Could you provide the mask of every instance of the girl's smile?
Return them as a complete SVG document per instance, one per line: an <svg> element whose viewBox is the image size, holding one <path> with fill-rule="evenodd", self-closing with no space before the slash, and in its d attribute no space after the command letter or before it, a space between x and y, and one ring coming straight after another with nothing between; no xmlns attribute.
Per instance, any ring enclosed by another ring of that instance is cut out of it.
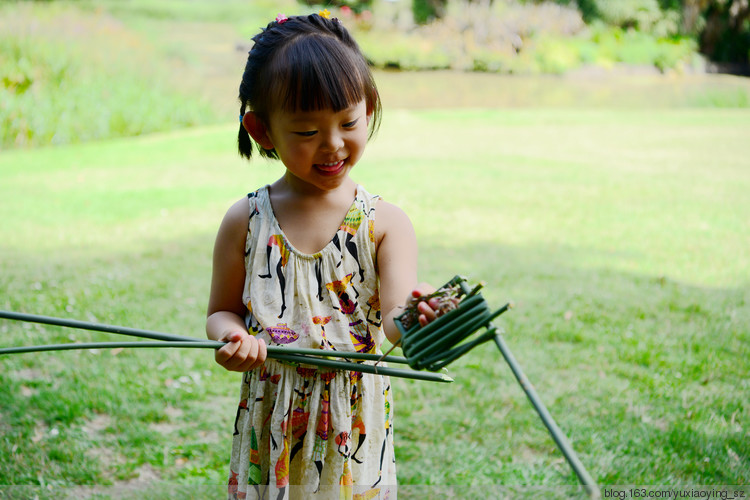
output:
<svg viewBox="0 0 750 500"><path fill-rule="evenodd" d="M344 166L345 160L339 160L341 161L330 163L320 164L316 164L315 167L321 171L322 175L331 176L336 175L342 171Z"/></svg>

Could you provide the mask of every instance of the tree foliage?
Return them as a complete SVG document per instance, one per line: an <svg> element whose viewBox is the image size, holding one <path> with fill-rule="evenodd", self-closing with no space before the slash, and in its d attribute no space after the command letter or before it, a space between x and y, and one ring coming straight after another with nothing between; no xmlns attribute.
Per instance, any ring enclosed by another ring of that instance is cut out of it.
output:
<svg viewBox="0 0 750 500"><path fill-rule="evenodd" d="M415 22L419 24L426 24L432 20L441 18L445 15L448 1L446 0L412 0L412 10Z"/></svg>
<svg viewBox="0 0 750 500"><path fill-rule="evenodd" d="M746 0L544 0L521 0L522 3L545 3L552 2L566 6L575 6L587 23L600 22L626 30L634 30L644 32L660 38L679 36L690 36L698 41L700 51L715 62L750 63L750 2ZM420 25L446 16L449 0L412 0L412 9L415 21ZM494 0L463 0L468 3L485 2L490 3Z"/></svg>
<svg viewBox="0 0 750 500"><path fill-rule="evenodd" d="M693 10L701 13L690 20L692 25L685 26L698 35L702 52L710 56L713 60L721 62L739 62L746 63L750 62L750 3L746 0L684 0L685 4L690 4Z"/></svg>
<svg viewBox="0 0 750 500"><path fill-rule="evenodd" d="M746 63L750 62L750 2L744 0L553 0L557 3L567 5L576 5L587 23L599 21L626 29L630 28L651 33L658 36L688 35L698 39L700 51L714 61L723 62ZM549 0L525 0L537 3Z"/></svg>

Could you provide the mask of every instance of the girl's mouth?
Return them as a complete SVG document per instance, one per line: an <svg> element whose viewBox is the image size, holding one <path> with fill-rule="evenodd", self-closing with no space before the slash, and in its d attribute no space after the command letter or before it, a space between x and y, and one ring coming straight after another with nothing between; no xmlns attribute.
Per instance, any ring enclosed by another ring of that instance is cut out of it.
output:
<svg viewBox="0 0 750 500"><path fill-rule="evenodd" d="M323 175L335 175L342 171L344 167L345 160L341 160L337 162L314 164L315 168L319 170Z"/></svg>

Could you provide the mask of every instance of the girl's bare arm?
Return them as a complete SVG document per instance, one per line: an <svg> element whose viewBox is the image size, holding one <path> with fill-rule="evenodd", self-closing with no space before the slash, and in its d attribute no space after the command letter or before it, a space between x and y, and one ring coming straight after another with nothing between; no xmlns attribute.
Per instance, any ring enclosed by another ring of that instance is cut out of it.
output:
<svg viewBox="0 0 750 500"><path fill-rule="evenodd" d="M432 292L434 288L429 285L417 282L417 245L415 231L409 218L400 208L381 200L378 204L375 226L377 246L377 263L380 281L380 301L384 332L392 344L399 339L400 334L394 323L393 319L402 313L407 302L412 297L418 297ZM419 303L420 324L425 324L435 318L435 313L428 303Z"/></svg>
<svg viewBox="0 0 750 500"><path fill-rule="evenodd" d="M247 199L242 199L233 205L226 214L219 229L214 247L212 280L207 314L206 331L209 339L229 342L225 346L217 350L215 356L216 362L229 370L242 372L254 369L265 361L267 352L265 342L249 334L244 322L246 308L242 301L245 276L244 251L249 211Z"/></svg>

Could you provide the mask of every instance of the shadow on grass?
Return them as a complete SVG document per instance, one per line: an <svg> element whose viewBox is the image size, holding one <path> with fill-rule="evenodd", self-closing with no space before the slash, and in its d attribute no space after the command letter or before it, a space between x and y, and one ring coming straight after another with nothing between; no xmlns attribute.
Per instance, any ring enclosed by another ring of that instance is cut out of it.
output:
<svg viewBox="0 0 750 500"><path fill-rule="evenodd" d="M588 256L573 248L521 248L487 244L446 245L443 241L424 241L422 247L422 278L439 285L458 273L485 283L484 295L494 308L511 299L517 306L498 320L516 357L593 477L603 484L742 484L750 481L748 439L750 382L747 378L750 343L750 286L709 289L672 281L669 277L647 276L586 266ZM134 477L139 467L150 463L161 480L198 484L221 484L225 474L238 378L219 370L208 353L168 350L22 355L0 359L0 425L4 438L0 444L0 483L23 485L115 483ZM449 367L456 382L449 387L404 380L395 380L396 440L400 482L405 485L577 485L575 478L516 383L494 345L485 344ZM93 248L42 256L4 252L7 269L0 277L0 287L7 292L0 305L8 309L202 336L213 234L201 234L175 241L155 241L140 255L112 252L100 257ZM112 339L107 335L2 322L0 328L5 345ZM94 436L86 433L86 425L98 415L110 415L110 425ZM114 449L112 460L101 460L90 449ZM180 408L183 414L169 417L167 407ZM169 422L173 430L160 433L158 424Z"/></svg>

